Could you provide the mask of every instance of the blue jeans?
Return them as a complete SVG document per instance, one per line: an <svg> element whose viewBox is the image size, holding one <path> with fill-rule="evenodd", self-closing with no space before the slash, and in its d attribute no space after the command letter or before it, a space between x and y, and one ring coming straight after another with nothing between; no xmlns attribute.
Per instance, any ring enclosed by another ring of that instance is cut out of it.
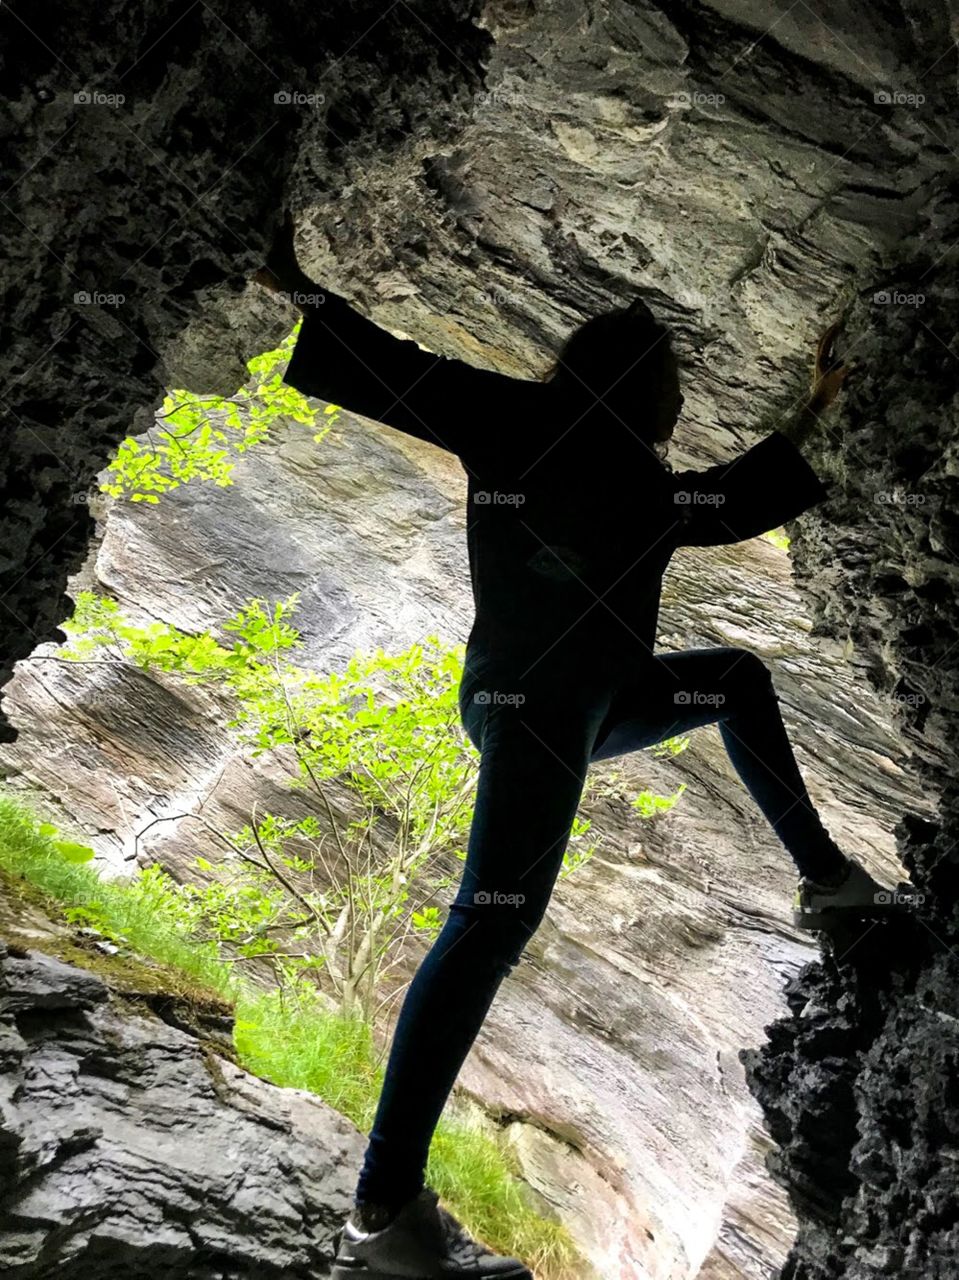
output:
<svg viewBox="0 0 959 1280"><path fill-rule="evenodd" d="M524 671L522 661L496 659L477 648L468 651L459 698L463 726L482 756L464 873L445 924L408 988L397 1022L380 1099L357 1188L357 1200L399 1205L422 1188L431 1137L455 1080L502 981L517 962L544 915L558 875L590 762L618 756L717 721L730 760L802 875L828 875L843 864L843 856L829 836L808 796L789 743L768 668L750 651L726 647L661 654L631 666L560 654L543 656Z"/></svg>

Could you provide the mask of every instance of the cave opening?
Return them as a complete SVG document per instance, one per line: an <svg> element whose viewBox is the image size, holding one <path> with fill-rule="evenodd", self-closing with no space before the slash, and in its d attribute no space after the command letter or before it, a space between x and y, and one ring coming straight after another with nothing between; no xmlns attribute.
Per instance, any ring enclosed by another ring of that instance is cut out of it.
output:
<svg viewBox="0 0 959 1280"><path fill-rule="evenodd" d="M1 17L23 85L7 132L10 294L4 672L0 815L5 1072L16 1092L0 1123L16 1171L0 1222L0 1258L25 1277L125 1264L132 1274L325 1274L334 1221L345 1213L401 995L444 918L468 837L478 758L457 720L456 692L471 615L464 474L445 451L282 384L297 310L254 283L284 205L294 207L309 274L421 349L515 377L538 378L577 323L642 295L673 332L685 400L673 463L698 470L735 456L783 420L802 391L816 334L839 315L852 375L809 457L832 486L828 503L762 538L682 551L666 578L657 643L667 649L735 644L768 664L808 788L836 840L887 884L910 880L920 908L904 922L862 923L816 940L790 924L794 871L737 779L715 725L593 768L547 917L503 987L463 1070L432 1171L483 1238L534 1263L537 1276L824 1280L953 1276L957 937L953 690L956 580L954 36L938 3L819 16L806 7L591 5L359 4L277 18L112 1L93 29L11 5ZM70 1061L102 1063L111 1094L64 1089L55 1104L22 1082L70 1077ZM111 1243L63 1205L64 1187L83 1183ZM232 1124L249 1195L224 1174ZM124 1209L113 1162L138 1169ZM319 1235L288 1228L289 1215L325 1224ZM373 982L367 958L388 930ZM425 743L435 769L419 793Z"/></svg>

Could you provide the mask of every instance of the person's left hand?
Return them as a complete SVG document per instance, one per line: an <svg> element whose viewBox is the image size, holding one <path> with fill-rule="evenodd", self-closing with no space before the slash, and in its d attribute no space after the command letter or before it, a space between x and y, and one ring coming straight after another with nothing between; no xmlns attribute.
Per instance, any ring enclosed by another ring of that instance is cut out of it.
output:
<svg viewBox="0 0 959 1280"><path fill-rule="evenodd" d="M816 411L829 407L837 397L852 369L835 352L835 337L841 326L842 321L836 321L828 327L819 339L812 382L811 405Z"/></svg>

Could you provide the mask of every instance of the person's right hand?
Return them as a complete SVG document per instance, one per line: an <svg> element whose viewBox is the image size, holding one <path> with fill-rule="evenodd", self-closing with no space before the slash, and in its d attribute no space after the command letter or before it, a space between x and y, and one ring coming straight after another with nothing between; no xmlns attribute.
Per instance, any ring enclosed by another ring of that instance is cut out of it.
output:
<svg viewBox="0 0 959 1280"><path fill-rule="evenodd" d="M829 325L818 341L811 391L811 407L818 411L829 407L835 400L852 370L835 352L835 337L842 324L841 320Z"/></svg>

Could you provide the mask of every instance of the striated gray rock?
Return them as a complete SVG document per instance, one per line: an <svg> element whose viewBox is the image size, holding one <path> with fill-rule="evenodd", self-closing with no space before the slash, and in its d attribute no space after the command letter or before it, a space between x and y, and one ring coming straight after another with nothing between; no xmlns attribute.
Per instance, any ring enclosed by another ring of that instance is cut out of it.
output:
<svg viewBox="0 0 959 1280"><path fill-rule="evenodd" d="M348 1121L307 1092L277 1088L237 1068L194 1035L141 1009L119 1006L100 977L38 951L0 943L0 1268L10 1278L73 1280L93 1275L153 1280L159 1275L199 1280L312 1279L329 1274L332 1235L349 1209L353 1187L352 1167L362 1150L363 1138Z"/></svg>

